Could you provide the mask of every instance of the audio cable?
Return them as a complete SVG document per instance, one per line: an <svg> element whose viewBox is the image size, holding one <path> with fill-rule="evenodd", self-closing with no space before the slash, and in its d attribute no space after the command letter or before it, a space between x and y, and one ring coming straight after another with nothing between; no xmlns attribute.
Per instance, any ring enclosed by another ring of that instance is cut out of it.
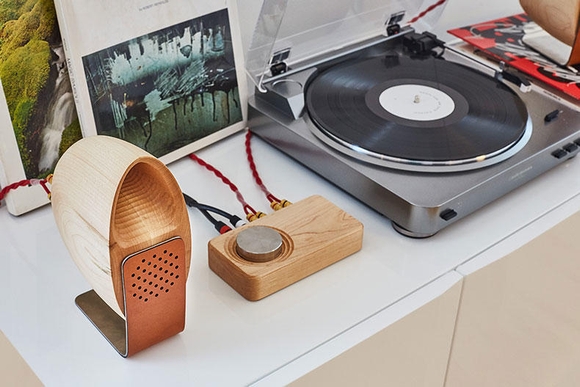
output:
<svg viewBox="0 0 580 387"><path fill-rule="evenodd" d="M49 199L51 198L51 192L47 185L51 183L53 174L46 176L46 178L42 179L26 179L7 185L0 190L0 203L10 191L15 190L22 187L28 187L32 186L39 185L43 188Z"/></svg>
<svg viewBox="0 0 580 387"><path fill-rule="evenodd" d="M218 220L209 213L213 213L221 216L227 219L231 226L235 228L242 226L245 222L239 217L237 215L231 214L221 209L205 204L200 203L190 196L184 193L183 195L186 205L192 208L196 208L209 222L213 224L214 227L221 235L233 229L222 221Z"/></svg>
<svg viewBox="0 0 580 387"><path fill-rule="evenodd" d="M246 216L246 219L250 222L266 215L266 214L260 211L256 211L253 207L248 204L236 185L229 180L225 175L216 168L210 164L206 162L198 156L192 153L188 156L200 165L204 167L210 171L232 190L236 194L236 198L240 203Z"/></svg>
<svg viewBox="0 0 580 387"><path fill-rule="evenodd" d="M245 199L236 185L214 166L205 161L192 152L189 157L200 165L204 167L215 175L235 193L237 199L241 204L247 220L250 222L267 215L260 211L256 211ZM251 170L253 178L258 186L264 194L269 203L271 208L276 211L292 204L291 202L285 199L279 199L269 191L259 175L252 153L251 142L252 133L248 130L245 137L245 149L247 160Z"/></svg>
<svg viewBox="0 0 580 387"><path fill-rule="evenodd" d="M270 207L274 210L278 210L291 205L291 202L285 199L279 199L271 193L265 185L260 177L252 154L251 143L252 133L248 130L246 134L245 141L245 148L248 162L254 179L256 183L265 195L270 204Z"/></svg>

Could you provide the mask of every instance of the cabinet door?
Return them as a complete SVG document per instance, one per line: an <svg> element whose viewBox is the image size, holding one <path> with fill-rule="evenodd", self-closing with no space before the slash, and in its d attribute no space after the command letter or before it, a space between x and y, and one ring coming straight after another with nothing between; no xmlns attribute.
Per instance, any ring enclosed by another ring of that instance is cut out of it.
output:
<svg viewBox="0 0 580 387"><path fill-rule="evenodd" d="M290 384L291 387L314 386L369 386L432 387L443 386L461 289L461 277L455 273L449 273L411 295L380 312L353 329L380 319L382 327L369 337ZM348 332L340 336L349 336ZM337 342L345 338L338 337Z"/></svg>
<svg viewBox="0 0 580 387"><path fill-rule="evenodd" d="M446 383L447 387L481 386L570 387L580 386L580 269L580 213L577 213L506 256L476 271L463 270L464 284Z"/></svg>
<svg viewBox="0 0 580 387"><path fill-rule="evenodd" d="M0 329L0 384L7 386L16 386L39 387L43 385L36 375L8 340L2 331Z"/></svg>

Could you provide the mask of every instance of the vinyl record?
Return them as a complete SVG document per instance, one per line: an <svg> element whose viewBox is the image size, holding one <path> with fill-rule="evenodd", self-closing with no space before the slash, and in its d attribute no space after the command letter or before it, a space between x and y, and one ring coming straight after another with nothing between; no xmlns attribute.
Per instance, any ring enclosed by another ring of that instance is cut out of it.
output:
<svg viewBox="0 0 580 387"><path fill-rule="evenodd" d="M530 138L526 131L531 131L527 109L517 94L503 84L468 67L436 58L415 58L394 55L350 62L335 66L321 73L309 84L306 95L306 102L310 118L323 134L352 153L365 155L364 161L375 160L380 165L385 160L406 164L429 165L449 165L472 164L491 159L511 149L524 138ZM476 168L468 165L465 169Z"/></svg>

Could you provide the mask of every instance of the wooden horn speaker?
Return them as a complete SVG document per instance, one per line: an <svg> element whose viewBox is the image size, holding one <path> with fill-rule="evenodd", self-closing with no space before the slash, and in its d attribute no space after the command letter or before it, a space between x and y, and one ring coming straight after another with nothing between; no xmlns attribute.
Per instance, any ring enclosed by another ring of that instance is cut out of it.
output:
<svg viewBox="0 0 580 387"><path fill-rule="evenodd" d="M191 234L187 209L178 183L164 164L145 151L125 141L107 136L91 136L78 141L66 151L56 166L52 186L52 206L57 226L70 255L93 289L77 297L75 303L123 357L127 357L182 331L185 325L185 286L190 264Z"/></svg>
<svg viewBox="0 0 580 387"><path fill-rule="evenodd" d="M580 63L580 0L520 0L520 4L529 17L551 35L572 48L566 65L571 66Z"/></svg>

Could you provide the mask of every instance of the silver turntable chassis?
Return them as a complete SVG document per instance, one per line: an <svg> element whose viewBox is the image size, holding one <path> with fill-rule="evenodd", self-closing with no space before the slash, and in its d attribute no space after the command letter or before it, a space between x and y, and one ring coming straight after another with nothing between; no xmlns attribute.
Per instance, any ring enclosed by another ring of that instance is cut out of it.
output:
<svg viewBox="0 0 580 387"><path fill-rule="evenodd" d="M391 220L396 230L407 236L416 237L428 237L531 180L577 154L580 143L580 113L555 98L549 97L547 92L535 86L533 92L523 93L513 87L527 105L533 124L533 134L523 149L509 159L491 166L464 172L436 173L408 172L373 165L357 160L329 147L312 134L310 120L305 119L306 112L302 112L302 86L317 69L311 68L291 75L281 81L266 85L267 93L256 92L250 99L249 116L249 126L252 132ZM547 114L559 110L558 118L550 122L543 121Z"/></svg>

